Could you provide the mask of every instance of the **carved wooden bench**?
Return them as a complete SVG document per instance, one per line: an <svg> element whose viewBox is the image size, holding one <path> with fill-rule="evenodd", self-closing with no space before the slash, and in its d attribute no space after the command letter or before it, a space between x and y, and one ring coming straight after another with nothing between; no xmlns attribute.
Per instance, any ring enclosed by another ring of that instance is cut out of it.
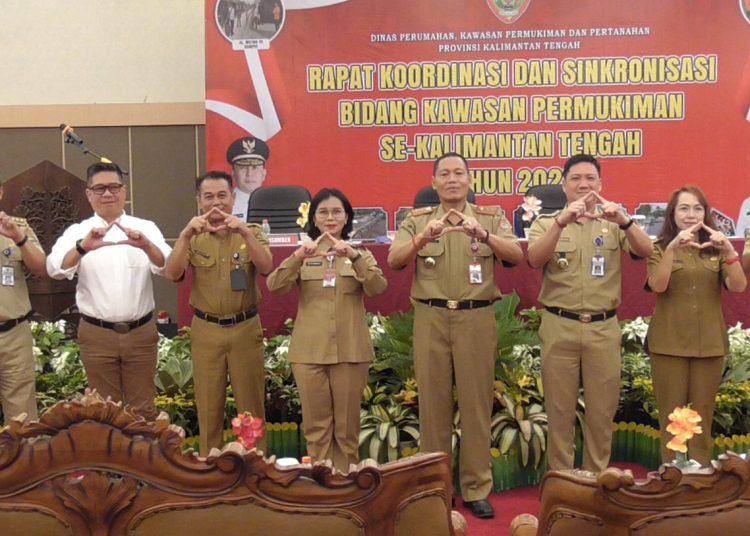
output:
<svg viewBox="0 0 750 536"><path fill-rule="evenodd" d="M206 459L180 449L185 434L164 415L150 423L129 413L122 406L90 393L77 400L57 403L37 421L28 422L18 419L0 433L0 534L5 536L88 535L94 536L201 535L283 535L326 536L331 535L404 536L465 534L465 520L451 509L451 467L447 454L417 456L381 466L364 463L345 476L322 464L277 468L274 461L234 443Z"/></svg>

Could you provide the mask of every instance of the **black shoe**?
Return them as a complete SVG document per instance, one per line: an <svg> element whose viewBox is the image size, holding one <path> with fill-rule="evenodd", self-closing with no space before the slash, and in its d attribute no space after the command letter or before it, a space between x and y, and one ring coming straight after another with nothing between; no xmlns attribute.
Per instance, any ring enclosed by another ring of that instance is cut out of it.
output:
<svg viewBox="0 0 750 536"><path fill-rule="evenodd" d="M482 519L488 519L496 517L494 509L488 500L482 499L483 500L469 501L463 500L464 506L476 517Z"/></svg>

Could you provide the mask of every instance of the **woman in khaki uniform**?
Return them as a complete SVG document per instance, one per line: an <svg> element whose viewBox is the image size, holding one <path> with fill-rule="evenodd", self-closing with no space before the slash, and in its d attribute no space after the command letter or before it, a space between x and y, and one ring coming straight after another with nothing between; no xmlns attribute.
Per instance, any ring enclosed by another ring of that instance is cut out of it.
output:
<svg viewBox="0 0 750 536"><path fill-rule="evenodd" d="M280 264L267 278L268 289L275 294L286 294L296 287L300 288L299 306L289 350L289 357L300 394L308 453L316 460L330 459L338 470L347 472L351 463L357 463L361 397L367 381L369 364L374 355L363 302L363 293L372 296L383 294L388 284L371 253L363 249L356 249L346 242L353 225L354 212L351 205L342 192L334 189L322 189L313 199L309 210L312 220L308 234L313 241L302 246Z"/></svg>
<svg viewBox="0 0 750 536"><path fill-rule="evenodd" d="M647 289L659 294L647 337L648 350L650 354L654 389L659 413L662 462L671 462L675 455L665 447L672 435L665 430L669 423L668 416L676 407L690 404L702 417L703 432L689 441L689 455L704 466L709 464L711 453L711 429L715 399L724 369L724 357L728 350L727 328L721 305L722 285L732 292L742 292L747 284L739 260L739 256L726 236L717 230L710 214L710 207L704 193L695 186L685 186L672 193L667 208L664 226L656 242L654 255L649 259Z"/></svg>

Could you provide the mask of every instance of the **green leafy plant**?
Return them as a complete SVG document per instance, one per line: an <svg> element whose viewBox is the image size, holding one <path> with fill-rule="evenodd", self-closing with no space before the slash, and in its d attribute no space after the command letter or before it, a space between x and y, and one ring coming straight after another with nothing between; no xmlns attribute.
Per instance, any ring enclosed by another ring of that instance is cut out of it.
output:
<svg viewBox="0 0 750 536"><path fill-rule="evenodd" d="M188 327L181 334L171 339L159 335L157 368L155 383L158 391L170 397L188 392L193 386L193 367L190 343L190 332Z"/></svg>
<svg viewBox="0 0 750 536"><path fill-rule="evenodd" d="M405 441L413 441L418 442L420 436L417 416L413 408L399 403L391 398L382 404L371 404L368 409L361 409L360 413L361 421L361 428L359 438L360 457L374 459L381 463L398 459L401 443Z"/></svg>
<svg viewBox="0 0 750 536"><path fill-rule="evenodd" d="M520 454L520 464L525 467L529 465L529 460L533 458L535 467L539 466L544 459L547 444L546 439L548 420L542 405L538 403L533 403L526 405L516 403L509 394L505 393L500 395L501 409L493 417L491 423L491 437L492 445L498 448L502 454L507 454L514 446Z"/></svg>
<svg viewBox="0 0 750 536"><path fill-rule="evenodd" d="M62 400L71 398L77 394L82 393L87 385L87 379L80 358L80 349L77 341L69 339L66 334L66 324L63 319L56 322L30 322L33 340L33 352L35 359L37 401L39 406L43 410Z"/></svg>
<svg viewBox="0 0 750 536"><path fill-rule="evenodd" d="M392 392L397 392L403 389L403 382L408 378L414 378L413 335L413 328L414 316L412 311L407 313L395 313L388 317L377 316L372 318L370 324L372 333L376 335L374 339L375 357L370 366L370 373L369 384L388 384ZM373 325L378 326L373 331Z"/></svg>

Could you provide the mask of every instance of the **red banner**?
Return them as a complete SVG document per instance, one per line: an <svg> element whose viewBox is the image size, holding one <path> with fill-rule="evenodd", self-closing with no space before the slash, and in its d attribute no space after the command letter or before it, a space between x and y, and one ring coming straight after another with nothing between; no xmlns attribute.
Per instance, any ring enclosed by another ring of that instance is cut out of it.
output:
<svg viewBox="0 0 750 536"><path fill-rule="evenodd" d="M478 204L500 205L512 212L531 185L560 182L560 166L568 156L582 152L597 154L602 161L603 194L634 212L641 204L664 203L673 189L689 182L705 189L726 229L750 227L750 214L741 221L741 206L750 193L750 8L745 0L666 1L558 0L207 0L207 168L228 170L226 148L237 138L250 134L267 141L271 151L265 185L301 184L313 192L325 186L342 188L357 207L384 207L392 230L397 208L411 205L417 190L429 184L434 158L446 151L459 151L470 160Z"/></svg>

